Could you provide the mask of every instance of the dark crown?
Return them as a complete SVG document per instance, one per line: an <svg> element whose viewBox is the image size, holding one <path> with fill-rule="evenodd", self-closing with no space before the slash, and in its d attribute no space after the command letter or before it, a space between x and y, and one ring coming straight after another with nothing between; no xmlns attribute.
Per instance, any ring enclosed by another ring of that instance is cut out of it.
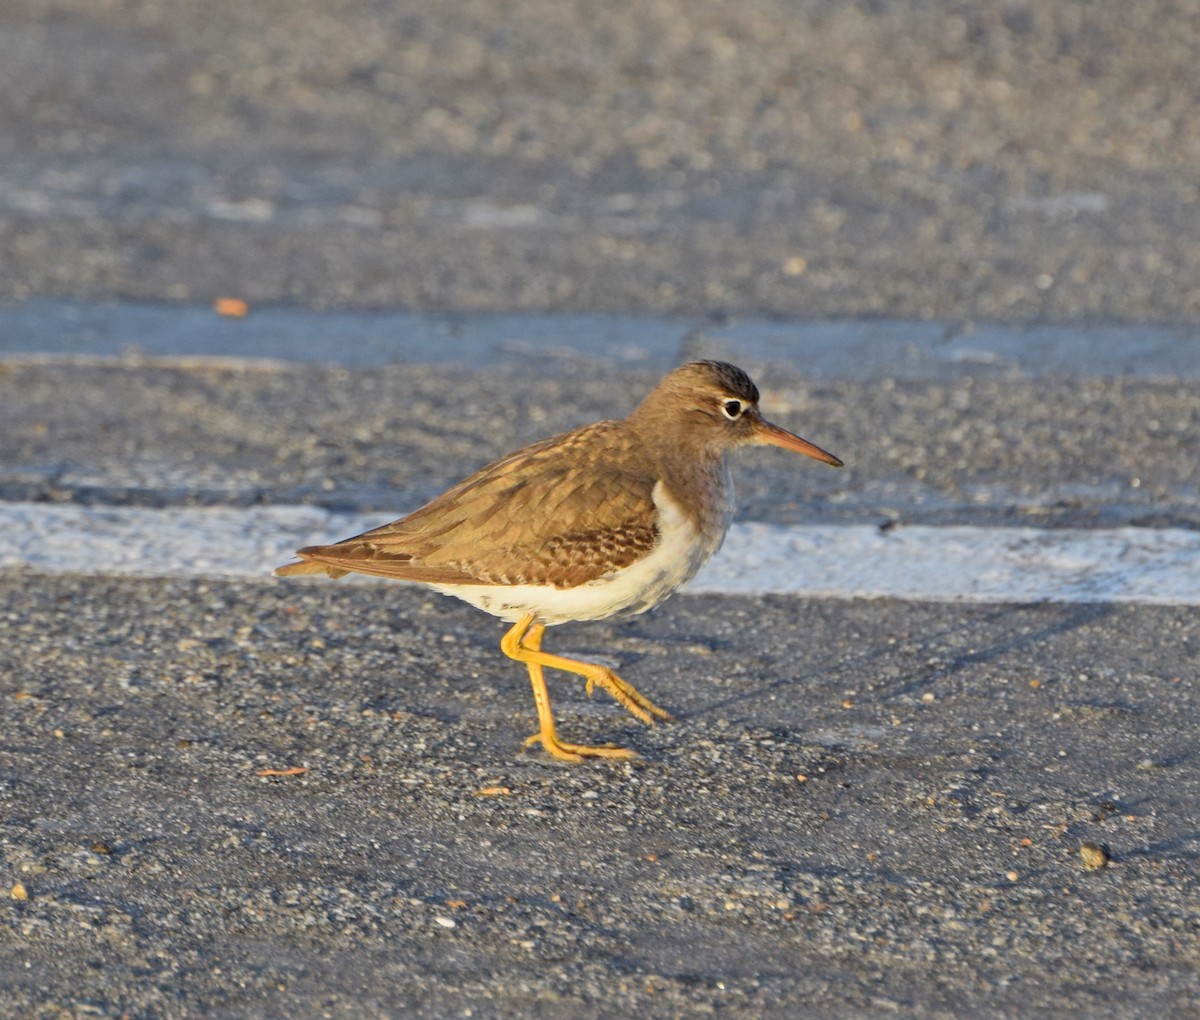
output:
<svg viewBox="0 0 1200 1020"><path fill-rule="evenodd" d="M693 363L697 366L704 366L711 374L713 383L723 389L728 395L739 398L751 404L756 404L759 399L759 392L755 384L745 371L729 363L715 360L707 360Z"/></svg>

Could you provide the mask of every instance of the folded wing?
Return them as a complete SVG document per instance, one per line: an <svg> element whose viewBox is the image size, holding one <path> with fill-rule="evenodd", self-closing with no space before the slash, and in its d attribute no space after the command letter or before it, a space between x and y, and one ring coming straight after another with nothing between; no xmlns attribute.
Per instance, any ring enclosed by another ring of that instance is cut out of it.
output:
<svg viewBox="0 0 1200 1020"><path fill-rule="evenodd" d="M325 573L335 577L350 571L433 584L544 584L562 588L582 584L630 564L656 543L652 467L627 456L597 462L598 456L624 447L621 422L602 422L530 446L485 468L410 515L339 543L300 549L301 562L278 568L277 574Z"/></svg>

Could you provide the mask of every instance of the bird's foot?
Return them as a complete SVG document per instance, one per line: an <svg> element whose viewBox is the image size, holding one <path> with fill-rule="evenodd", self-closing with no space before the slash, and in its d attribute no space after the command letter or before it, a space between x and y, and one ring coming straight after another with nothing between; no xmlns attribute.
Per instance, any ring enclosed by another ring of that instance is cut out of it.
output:
<svg viewBox="0 0 1200 1020"><path fill-rule="evenodd" d="M551 756L560 760L578 763L590 758L601 758L631 760L641 757L634 751L614 744L590 745L583 745L559 741L556 736L539 732L527 737L522 746L526 748L539 743Z"/></svg>
<svg viewBox="0 0 1200 1020"><path fill-rule="evenodd" d="M648 725L654 725L656 719L666 721L672 718L669 712L656 705L610 669L603 667L597 667L597 672L586 674L586 693L591 696L595 687L600 686L633 715Z"/></svg>

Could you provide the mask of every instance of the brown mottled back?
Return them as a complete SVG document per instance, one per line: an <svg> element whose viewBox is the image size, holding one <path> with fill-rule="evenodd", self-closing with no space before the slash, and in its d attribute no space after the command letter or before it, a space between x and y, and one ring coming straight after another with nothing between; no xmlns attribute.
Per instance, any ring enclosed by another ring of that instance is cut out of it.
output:
<svg viewBox="0 0 1200 1020"><path fill-rule="evenodd" d="M302 549L299 555L332 568L429 583L546 584L561 587L581 584L632 562L655 543L652 491L656 480L651 463L633 453L626 424L608 420L534 444L478 472L409 516L339 543ZM620 470L597 473L579 468L603 453L607 462L620 464ZM627 455L611 457L619 449Z"/></svg>

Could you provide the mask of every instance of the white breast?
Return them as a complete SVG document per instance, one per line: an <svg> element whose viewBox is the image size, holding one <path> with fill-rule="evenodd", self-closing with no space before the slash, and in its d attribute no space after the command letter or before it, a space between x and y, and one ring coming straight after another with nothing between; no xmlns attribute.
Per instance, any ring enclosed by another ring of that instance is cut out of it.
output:
<svg viewBox="0 0 1200 1020"><path fill-rule="evenodd" d="M723 515L720 528L707 538L674 500L661 481L656 484L652 494L657 511L658 541L648 554L632 564L577 587L561 589L542 585L497 585L433 586L439 591L459 598L497 617L514 622L532 611L541 622L550 625L571 621L604 619L618 614L631 615L648 610L689 580L720 546L729 522L729 515Z"/></svg>

